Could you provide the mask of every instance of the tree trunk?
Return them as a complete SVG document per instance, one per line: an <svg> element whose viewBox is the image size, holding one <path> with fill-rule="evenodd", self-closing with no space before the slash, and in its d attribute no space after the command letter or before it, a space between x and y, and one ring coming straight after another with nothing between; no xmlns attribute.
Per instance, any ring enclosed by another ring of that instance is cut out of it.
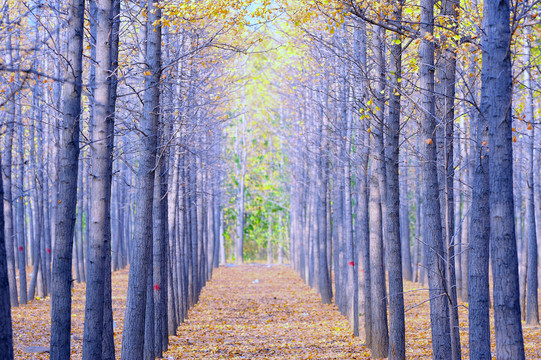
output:
<svg viewBox="0 0 541 360"><path fill-rule="evenodd" d="M12 165L13 141L15 129L16 109L15 99L9 99L6 108L5 132L4 134L2 164L3 189L4 227L5 247L8 273L11 306L15 307L19 306L16 278L15 258L14 249L14 228L12 180ZM11 33L7 36L6 53L6 64L13 67L12 44L12 38ZM9 87L11 92L16 91L14 84ZM6 20L9 22L9 8Z"/></svg>
<svg viewBox="0 0 541 360"><path fill-rule="evenodd" d="M526 101L525 108L527 127L525 154L524 158L526 163L525 176L526 174L525 191L525 234L528 250L528 262L526 306L526 323L529 325L539 325L538 292L538 256L536 226L534 196L534 129L532 124L534 121L534 102L532 78L530 60L531 62L531 48L528 37L530 33L530 28L525 28L525 49L524 60L528 67L524 73L525 78L526 96Z"/></svg>
<svg viewBox="0 0 541 360"><path fill-rule="evenodd" d="M436 74L438 87L437 110L437 117L443 122L437 131L439 171L440 200L446 271L446 286L448 294L450 317L452 359L459 360L461 356L456 281L455 258L455 249L457 241L455 241L454 194L453 184L454 172L454 146L453 142L455 115L456 57L456 46L454 40L444 33L441 41L445 44L441 51L440 58L436 67ZM445 21L446 29L457 30L457 14L456 9L459 5L457 0L443 0L441 4L441 14Z"/></svg>
<svg viewBox="0 0 541 360"><path fill-rule="evenodd" d="M370 187L369 214L370 233L369 238L370 247L369 251L370 261L370 300L371 310L370 341L371 355L375 358L382 358L387 357L389 348L389 339L387 323L387 303L385 293L385 275L383 253L382 220L381 199L377 178L373 173L377 171L378 163L380 160L373 159L371 170L372 174L369 179ZM372 147L374 144L375 140L372 138ZM381 154L375 154L376 159Z"/></svg>
<svg viewBox="0 0 541 360"><path fill-rule="evenodd" d="M402 270L405 281L413 281L414 279L413 267L410 240L410 218L408 192L408 166L406 165L401 167L399 183L400 201L399 218L400 216L400 233L402 257ZM406 156L402 156L404 162L406 160Z"/></svg>
<svg viewBox="0 0 541 360"><path fill-rule="evenodd" d="M7 263L6 244L4 232L4 214L3 207L0 207L0 354L4 354L5 360L14 360L12 328L11 316L10 299L10 294ZM3 194L2 177L0 177L0 198L3 198Z"/></svg>
<svg viewBox="0 0 541 360"><path fill-rule="evenodd" d="M85 325L83 343L83 359L102 359L104 350L102 345L107 339L104 325L107 321L105 304L109 302L111 294L107 292L110 282L110 268L111 232L110 223L112 168L114 126L111 105L112 98L110 81L111 77L112 15L113 4L111 0L96 0L96 20L97 24L96 41L96 87L94 95L95 107L91 135L92 142L90 146L91 155L90 175L92 200L90 206L90 226L89 251L87 255L89 259L89 266L87 270L87 279L85 313Z"/></svg>
<svg viewBox="0 0 541 360"><path fill-rule="evenodd" d="M17 221L17 240L18 250L17 254L18 258L20 290L19 291L21 304L26 304L28 301L27 289L26 268L27 263L26 259L27 255L26 244L25 218L24 179L25 170L24 161L24 153L25 155L23 136L25 127L19 126L17 132L17 145L19 157L18 160L19 162L16 186L18 188L17 197L16 215ZM21 105L17 105L18 120L22 123Z"/></svg>
<svg viewBox="0 0 541 360"><path fill-rule="evenodd" d="M153 25L160 19L161 13L154 0L148 0L148 14L146 34L146 53L149 75L145 75L144 112L140 122L140 128L143 134L140 151L140 159L138 171L138 184L136 202L136 216L134 234L134 247L130 264L126 311L124 323L121 360L138 360L143 359L143 347L146 340L144 336L145 313L147 282L150 267L149 260L152 249L152 211L154 180L154 174L156 162L158 116L160 100L159 85L161 74L161 28L159 24Z"/></svg>
<svg viewBox="0 0 541 360"><path fill-rule="evenodd" d="M330 304L332 301L332 285L327 255L328 251L327 246L327 203L326 190L328 186L328 146L327 142L328 124L324 121L320 128L320 140L321 145L319 150L318 165L318 173L316 176L317 185L316 186L318 190L316 195L318 203L316 216L319 223L317 236L319 244L319 285L321 297L324 304Z"/></svg>
<svg viewBox="0 0 541 360"><path fill-rule="evenodd" d="M246 123L246 117L244 114L241 118L241 132L240 134L238 154L240 163L239 176L238 200L237 221L237 233L235 257L235 261L238 265L243 263L244 230L245 195L246 161L246 130L247 132Z"/></svg>
<svg viewBox="0 0 541 360"><path fill-rule="evenodd" d="M489 187L488 166L490 153L488 149L488 122L484 112L469 117L473 136L474 125L475 126L476 146L473 150L475 161L474 177L472 189L472 204L470 216L469 245L468 283L470 358L475 359L491 359L489 311L490 307L489 280L489 250L490 228Z"/></svg>
<svg viewBox="0 0 541 360"><path fill-rule="evenodd" d="M345 124L345 142L344 147L345 149L344 168L344 248L345 252L344 257L346 281L347 308L347 316L351 325L353 326L353 333L355 337L359 336L358 296L358 276L355 261L355 247L353 235L353 221L352 198L351 183L352 179L351 172L351 141L352 115L347 100L343 106L347 106L346 111L346 116L343 120ZM345 91L347 96L345 100L349 99L349 92ZM346 82L347 84L347 77L345 77Z"/></svg>
<svg viewBox="0 0 541 360"><path fill-rule="evenodd" d="M71 351L70 341L71 333L71 303L73 239L76 216L77 184L78 170L80 117L81 111L82 73L83 33L85 0L71 0L69 6L68 38L70 39L67 58L71 70L66 73L67 77L63 87L63 117L58 180L58 204L55 230L56 236L53 257L51 301L51 344L50 359L66 359L70 357Z"/></svg>
<svg viewBox="0 0 541 360"><path fill-rule="evenodd" d="M389 112L387 122L386 166L386 179L387 189L385 222L386 228L386 258L389 289L389 359L405 359L405 328L402 268L402 250L401 246L400 221L399 146L400 119L401 103L400 95L401 87L400 83L402 60L402 47L399 34L393 33L390 54L390 89ZM402 1L398 0L393 6L393 18L400 22L402 17ZM411 260L404 261L409 265ZM409 250L409 240L407 245Z"/></svg>
<svg viewBox="0 0 541 360"><path fill-rule="evenodd" d="M510 9L508 0L486 0L484 6L484 29L482 67L482 91L481 108L488 121L490 157L489 161L490 197L490 236L494 290L493 289L496 345L496 358L501 359L525 359L521 322L518 285L518 264L514 220L512 134L511 126L512 75L511 54Z"/></svg>
<svg viewBox="0 0 541 360"><path fill-rule="evenodd" d="M434 0L421 0L421 21L420 68L421 106L423 110L421 125L421 145L421 153L423 157L423 162L421 166L423 190L423 238L428 262L427 267L429 288L433 359L448 359L450 354L452 354L449 315L448 289L446 287L446 275L444 257L441 214L440 209L436 146L435 98L434 91L434 42L430 39L433 35L434 21Z"/></svg>

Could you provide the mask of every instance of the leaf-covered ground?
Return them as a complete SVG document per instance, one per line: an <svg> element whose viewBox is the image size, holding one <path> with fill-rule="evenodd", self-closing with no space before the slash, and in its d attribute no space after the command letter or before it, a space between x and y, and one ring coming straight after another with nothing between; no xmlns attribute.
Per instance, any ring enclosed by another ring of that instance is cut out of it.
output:
<svg viewBox="0 0 541 360"><path fill-rule="evenodd" d="M221 267L203 290L198 304L190 311L188 320L179 327L178 335L170 338L170 351L164 355L165 359L368 359L371 353L363 345L363 338L353 338L348 323L333 306L322 305L317 294L301 281L299 277L287 266L273 266L247 265L235 267ZM417 284L405 283L407 357L411 359L431 359L431 349L428 292ZM16 359L47 359L49 355L24 354L23 348L30 345L47 346L50 332L49 299L43 299L13 310ZM115 339L118 358L120 347L127 281L127 269L113 274L113 305L115 324ZM73 291L73 344L72 359L81 359L84 310L84 284L77 284ZM541 328L523 326L528 359L541 359ZM461 338L464 358L468 358L467 315L466 306L460 306Z"/></svg>
<svg viewBox="0 0 541 360"><path fill-rule="evenodd" d="M25 305L12 309L13 334L14 340L15 359L30 359L34 360L49 359L48 354L32 354L22 351L28 346L41 346L48 347L50 339L50 298L35 300ZM72 291L72 336L71 340L72 348L72 354L71 359L81 359L82 355L82 342L84 326L85 289L85 284L75 284ZM120 355L120 348L122 333L122 329L126 298L126 292L128 277L128 269L114 272L112 279L113 314L115 325L115 346L117 355Z"/></svg>

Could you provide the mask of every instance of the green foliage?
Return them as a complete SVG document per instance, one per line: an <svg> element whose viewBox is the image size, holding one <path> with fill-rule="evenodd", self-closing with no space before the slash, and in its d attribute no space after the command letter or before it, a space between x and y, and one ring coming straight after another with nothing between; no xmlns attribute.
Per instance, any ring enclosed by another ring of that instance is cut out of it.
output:
<svg viewBox="0 0 541 360"><path fill-rule="evenodd" d="M276 135L283 119L278 116L280 105L276 100L280 98L269 80L272 76L278 52L272 51L238 56L231 64L232 71L239 72L234 76L243 80L238 83L241 94L235 102L228 105L232 120L227 130L228 135L226 153L229 171L225 186L227 199L224 211L224 225L226 253L229 260L233 260L234 246L237 236L239 189L244 176L245 190L244 242L244 255L246 261L266 261L268 242L272 242L275 258L278 243L286 248L289 218L289 205L288 172L284 167L288 160L283 140ZM260 43L261 47L269 46L268 39ZM242 174L244 166L247 172Z"/></svg>

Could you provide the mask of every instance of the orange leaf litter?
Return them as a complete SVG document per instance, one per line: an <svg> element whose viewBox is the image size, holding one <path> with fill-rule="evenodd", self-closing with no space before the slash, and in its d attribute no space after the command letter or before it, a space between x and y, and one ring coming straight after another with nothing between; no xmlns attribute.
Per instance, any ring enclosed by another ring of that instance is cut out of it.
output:
<svg viewBox="0 0 541 360"><path fill-rule="evenodd" d="M179 326L178 335L170 337L170 350L163 356L167 359L370 359L370 351L363 344L362 328L360 338L351 337L352 331L346 319L338 311L334 305L322 305L316 292L308 287L291 268L284 266L245 265L234 267L222 267L216 270L213 278L202 291L199 302L189 313L189 318ZM48 354L37 355L23 352L24 347L32 345L48 346L50 331L49 299L37 300L12 310L15 354L15 359L49 359ZM408 359L431 359L431 347L428 292L418 284L405 282L406 324L406 346ZM114 314L116 355L119 359L128 272L123 270L113 274L113 310ZM76 284L73 290L72 341L72 359L81 359L84 315L84 284ZM523 325L527 359L541 359L541 328ZM464 358L468 357L467 311L466 304L459 306L462 349Z"/></svg>

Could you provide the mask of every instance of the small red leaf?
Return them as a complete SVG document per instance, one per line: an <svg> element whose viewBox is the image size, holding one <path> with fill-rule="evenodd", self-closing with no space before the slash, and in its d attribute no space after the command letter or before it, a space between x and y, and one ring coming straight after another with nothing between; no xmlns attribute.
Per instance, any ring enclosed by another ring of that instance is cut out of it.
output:
<svg viewBox="0 0 541 360"><path fill-rule="evenodd" d="M51 249L49 248L46 249L47 253L51 254L49 253L51 253Z"/></svg>
<svg viewBox="0 0 541 360"><path fill-rule="evenodd" d="M23 251L24 250L23 246L19 246L19 251Z"/></svg>
<svg viewBox="0 0 541 360"><path fill-rule="evenodd" d="M160 286L157 284L154 285L154 290L158 291L159 289L160 291Z"/></svg>
<svg viewBox="0 0 541 360"><path fill-rule="evenodd" d="M350 266L354 266L355 265L353 261L351 261L348 263Z"/></svg>

